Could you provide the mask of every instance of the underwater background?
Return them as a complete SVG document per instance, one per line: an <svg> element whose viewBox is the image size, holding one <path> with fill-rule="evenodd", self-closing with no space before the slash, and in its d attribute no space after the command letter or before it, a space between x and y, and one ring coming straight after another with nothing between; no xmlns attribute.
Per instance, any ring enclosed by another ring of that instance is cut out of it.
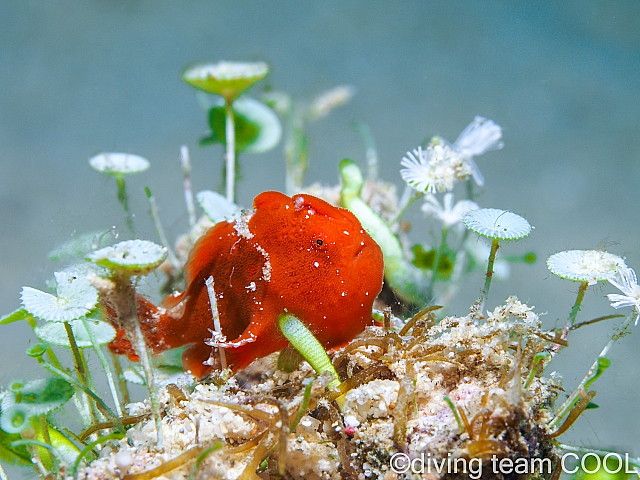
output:
<svg viewBox="0 0 640 480"><path fill-rule="evenodd" d="M502 125L505 148L476 158L486 182L478 202L480 206L511 210L525 217L536 228L525 241L506 245L498 254L538 253L536 265L513 264L508 282L494 282L487 306L491 310L511 294L536 308L548 329L565 322L579 286L550 275L544 263L548 255L566 249L602 249L626 257L627 265L640 270L640 4L636 1L586 0L537 2L481 1L333 1L313 2L189 1L57 1L0 2L0 316L19 308L22 285L43 288L57 266L47 260L48 251L82 233L106 231L114 225L127 234L113 179L100 175L87 165L88 158L103 151L125 151L150 159L151 170L128 179L129 202L136 215L137 237L157 241L143 188L147 185L155 195L170 240L188 228L178 150L183 143L191 149L193 191L218 188L221 183L222 148L197 146L209 129L193 90L179 78L184 66L194 61L267 61L272 73L252 93L258 97L264 84L306 100L338 84L354 85L358 93L350 103L309 127L309 182L337 183L339 161L346 156L365 166L365 146L352 121L367 122L377 143L381 178L404 188L399 173L401 156L436 133L452 142L477 114ZM636 411L640 388L640 331L615 345L610 357L613 365L596 384L598 409L586 412L562 439L564 443L614 449L640 456L640 417ZM613 324L602 323L573 332L569 345L547 370L561 372L568 392L579 382L613 331ZM246 208L260 191L284 189L284 163L281 145L267 154L240 156L243 178L238 188L238 202ZM0 384L42 375L24 352L32 335L26 325L14 324L0 327ZM614 313L604 294L618 291L604 283L587 291L579 321ZM464 316L482 287L482 272L468 279L449 312ZM433 240L416 205L410 212L413 242Z"/></svg>

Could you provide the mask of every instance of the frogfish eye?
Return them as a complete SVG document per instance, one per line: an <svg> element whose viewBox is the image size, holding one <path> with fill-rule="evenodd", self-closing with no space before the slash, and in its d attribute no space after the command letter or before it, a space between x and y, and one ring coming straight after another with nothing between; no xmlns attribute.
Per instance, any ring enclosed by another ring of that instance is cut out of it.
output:
<svg viewBox="0 0 640 480"><path fill-rule="evenodd" d="M321 239L317 239L316 242L318 246L322 246L323 244L323 240Z"/></svg>

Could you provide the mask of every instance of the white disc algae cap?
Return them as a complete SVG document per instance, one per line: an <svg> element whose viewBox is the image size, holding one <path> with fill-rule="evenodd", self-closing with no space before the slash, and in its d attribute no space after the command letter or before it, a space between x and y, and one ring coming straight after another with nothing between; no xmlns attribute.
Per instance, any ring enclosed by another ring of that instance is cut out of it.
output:
<svg viewBox="0 0 640 480"><path fill-rule="evenodd" d="M129 275L146 275L158 267L165 259L167 255L167 249L149 241L137 240L129 240L93 252L86 257L89 261L118 273Z"/></svg>
<svg viewBox="0 0 640 480"><path fill-rule="evenodd" d="M498 209L486 208L468 211L463 218L465 225L471 230L479 234L493 239L516 240L526 237L531 231L532 227L524 218L511 212Z"/></svg>
<svg viewBox="0 0 640 480"><path fill-rule="evenodd" d="M149 168L150 162L146 159L137 155L126 153L108 153L104 152L97 155L89 159L89 163L91 167L101 173L113 175L125 175L143 172Z"/></svg>
<svg viewBox="0 0 640 480"><path fill-rule="evenodd" d="M597 250L571 250L557 253L550 256L547 260L547 265L550 271L561 278L575 281L586 282L590 285L594 285L598 282L613 279L620 268L627 268L624 259L616 255Z"/></svg>
<svg viewBox="0 0 640 480"><path fill-rule="evenodd" d="M191 85L206 92L223 96L228 101L232 101L241 93L251 86L266 76L269 72L269 66L264 62L252 62L254 63L222 61L214 64L200 64L189 67L184 70L182 76L184 80Z"/></svg>
<svg viewBox="0 0 640 480"><path fill-rule="evenodd" d="M88 315L98 302L98 292L86 279L80 272L54 272L56 283L56 296L30 287L23 287L21 296L24 308L31 314L43 320L53 322L63 322L78 319Z"/></svg>
<svg viewBox="0 0 640 480"><path fill-rule="evenodd" d="M65 327L62 323L54 323L50 322L40 326L36 326L34 330L39 339L51 344L71 349ZM105 322L87 318L86 323L98 345L103 345L112 341L116 335L115 329L109 324ZM93 346L83 320L72 320L70 324L76 344L78 348L87 348Z"/></svg>

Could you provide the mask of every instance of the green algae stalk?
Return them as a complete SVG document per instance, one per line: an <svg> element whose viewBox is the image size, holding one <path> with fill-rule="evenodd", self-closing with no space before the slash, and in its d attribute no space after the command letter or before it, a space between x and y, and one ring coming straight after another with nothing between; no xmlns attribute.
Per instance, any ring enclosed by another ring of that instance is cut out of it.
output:
<svg viewBox="0 0 640 480"><path fill-rule="evenodd" d="M226 122L225 126L226 166L226 197L230 202L234 202L235 180L235 134L234 115L232 105L238 95L263 78L269 73L269 67L265 62L248 63L223 61L215 64L198 65L185 69L182 76L184 81L197 88L206 92L223 96L225 103L225 116Z"/></svg>
<svg viewBox="0 0 640 480"><path fill-rule="evenodd" d="M496 254L499 247L499 240L518 240L528 236L533 227L522 217L511 212L498 209L488 208L472 210L464 215L463 220L467 228L481 235L492 239L492 243L488 263L484 286L482 290L478 312L482 314L488 295L494 271L494 266Z"/></svg>

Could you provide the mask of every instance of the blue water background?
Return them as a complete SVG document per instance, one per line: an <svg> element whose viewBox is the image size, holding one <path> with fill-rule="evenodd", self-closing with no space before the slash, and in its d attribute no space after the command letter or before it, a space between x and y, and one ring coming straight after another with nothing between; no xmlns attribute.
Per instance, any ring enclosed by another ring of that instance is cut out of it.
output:
<svg viewBox="0 0 640 480"><path fill-rule="evenodd" d="M126 151L147 157L153 165L147 173L132 178L128 185L140 237L155 240L142 187L149 185L156 197L170 238L187 228L178 148L185 143L191 149L194 191L220 185L221 148L199 148L197 139L207 131L205 117L193 91L180 80L180 70L192 60L265 60L273 67L266 83L303 100L343 82L359 89L352 103L309 127L310 181L336 183L338 161L347 156L364 165L364 147L351 121L368 123L379 147L381 177L401 186L399 160L427 136L438 134L452 141L477 114L493 119L503 127L505 148L476 159L487 182L479 201L482 206L507 209L525 216L536 228L527 240L504 247L505 255L535 250L540 258L535 266L515 265L509 282L493 284L489 308L513 294L547 314L543 319L549 329L567 318L578 286L549 275L544 261L548 255L565 249L598 247L625 256L630 267L640 268L638 189L640 176L640 3L633 1L577 0L538 2L491 1L316 2L254 1L84 1L8 1L0 3L0 315L18 308L23 284L43 289L54 268L46 259L49 250L79 233L124 227L113 180L90 170L86 159L102 151ZM613 348L611 369L595 384L600 409L586 412L562 441L640 454L638 400L640 376L640 334L636 332ZM611 323L577 332L548 370L562 372L568 392L577 384L614 329ZM260 190L284 188L281 145L267 155L243 157L245 178L239 188L239 202L246 207ZM31 337L25 324L0 328L0 383L41 374L23 353ZM608 285L589 288L581 319L614 313L604 295L616 291ZM464 315L483 283L480 273L468 281L452 311ZM417 235L430 240L417 208L410 216Z"/></svg>

